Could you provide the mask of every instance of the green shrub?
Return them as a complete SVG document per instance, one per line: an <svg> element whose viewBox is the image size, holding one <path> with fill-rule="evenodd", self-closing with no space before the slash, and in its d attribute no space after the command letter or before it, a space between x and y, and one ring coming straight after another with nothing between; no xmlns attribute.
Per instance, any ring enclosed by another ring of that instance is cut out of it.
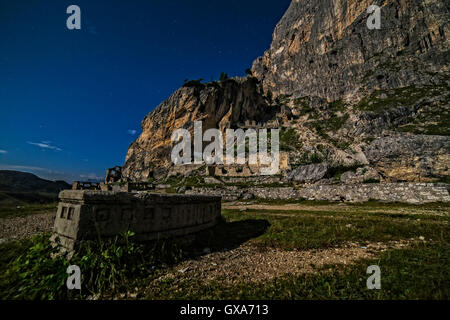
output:
<svg viewBox="0 0 450 320"><path fill-rule="evenodd" d="M197 79L199 80L195 80L185 81L185 84L184 82L183 87L188 87L203 88L205 85L202 83L203 79Z"/></svg>
<svg viewBox="0 0 450 320"><path fill-rule="evenodd" d="M280 150L283 151L297 150L301 148L302 144L299 137L297 133L293 128L290 128L286 130L284 129L280 131L280 137L279 135L280 143Z"/></svg>
<svg viewBox="0 0 450 320"><path fill-rule="evenodd" d="M340 180L340 178L342 175L344 173L348 171L356 172L356 170L362 165L349 165L351 166L343 165L337 165L339 166L335 166L329 169L326 176L328 177L326 178L333 178L336 180Z"/></svg>
<svg viewBox="0 0 450 320"><path fill-rule="evenodd" d="M318 113L316 109L310 106L309 102L308 97L301 97L303 98L298 98L294 100L294 104L301 109L299 111L299 116L303 116L308 115L312 118L316 118L318 117Z"/></svg>
<svg viewBox="0 0 450 320"><path fill-rule="evenodd" d="M380 180L378 179L370 178L371 179L366 179L362 182L365 184L378 183L380 183Z"/></svg>
<svg viewBox="0 0 450 320"><path fill-rule="evenodd" d="M91 295L102 296L106 293L111 296L117 292L125 291L131 285L127 279L136 279L147 276L150 272L163 263L172 264L180 260L183 256L183 252L177 242L173 240L164 240L151 242L144 244L132 241L134 232L127 232L108 240L89 241L83 242L69 261L67 256L60 254L60 248L49 241L49 234L44 234L33 238L32 243L26 251L7 266L6 271L0 278L0 299L17 299L46 300L74 298L85 298ZM75 265L80 266L82 290L67 290L66 283L68 276L66 272L69 265Z"/></svg>
<svg viewBox="0 0 450 320"><path fill-rule="evenodd" d="M223 72L222 71L219 77L219 81L224 81L228 79L228 74Z"/></svg>
<svg viewBox="0 0 450 320"><path fill-rule="evenodd" d="M305 165L316 164L321 163L325 161L325 157L322 153L318 152L314 151L316 152L308 153L302 153L300 157L292 159L291 167L294 168Z"/></svg>
<svg viewBox="0 0 450 320"><path fill-rule="evenodd" d="M59 250L51 245L48 234L44 234L33 238L32 243L28 249L21 255L10 263L0 279L0 299L57 299L66 298L68 294L68 290L65 286L65 282L68 276L66 272L69 262L61 256L52 259L52 254L56 254Z"/></svg>

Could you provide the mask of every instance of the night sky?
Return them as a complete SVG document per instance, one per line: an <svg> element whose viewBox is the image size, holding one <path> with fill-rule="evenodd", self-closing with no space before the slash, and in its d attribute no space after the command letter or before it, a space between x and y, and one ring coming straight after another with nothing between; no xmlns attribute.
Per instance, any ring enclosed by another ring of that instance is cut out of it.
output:
<svg viewBox="0 0 450 320"><path fill-rule="evenodd" d="M226 72L230 76L243 76L254 60L269 48L274 28L288 7L291 0L227 0L220 1L208 0L164 1L120 0L97 1L73 0L0 0L0 169L27 171L49 179L81 180L103 179L106 168L122 165L129 145L141 132L140 123L146 115L184 83L184 79L218 79L221 72ZM67 30L67 7L73 4L81 7L81 30Z"/></svg>

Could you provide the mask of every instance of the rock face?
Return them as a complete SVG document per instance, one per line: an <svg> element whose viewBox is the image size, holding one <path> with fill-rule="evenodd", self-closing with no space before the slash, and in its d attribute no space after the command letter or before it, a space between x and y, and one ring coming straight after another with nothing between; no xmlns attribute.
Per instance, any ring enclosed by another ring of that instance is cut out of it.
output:
<svg viewBox="0 0 450 320"><path fill-rule="evenodd" d="M301 166L291 171L288 176L289 180L297 182L311 182L319 180L325 177L328 169L328 164L311 164L309 165Z"/></svg>
<svg viewBox="0 0 450 320"><path fill-rule="evenodd" d="M365 153L370 163L385 177L389 177L391 181L412 181L418 177L423 181L427 181L435 177L450 176L450 141L447 137L416 135L409 135L407 136L391 136L382 138L375 141L369 146Z"/></svg>
<svg viewBox="0 0 450 320"><path fill-rule="evenodd" d="M367 166L366 166L364 167L357 168L356 172L350 171L348 171L342 174L341 178L341 182L345 184L354 184L371 182L373 183L381 181L379 173L374 169Z"/></svg>
<svg viewBox="0 0 450 320"><path fill-rule="evenodd" d="M183 128L188 130L193 137L194 121L202 121L202 131L212 128L224 129L228 126L235 127L239 123L251 120L258 122L266 121L272 117L276 109L270 107L261 93L259 83L255 78L243 79L228 79L224 81L205 84L198 83L188 84L178 90L167 100L160 105L141 122L143 131L139 138L131 144L126 158L126 162L123 168L123 175L131 179L144 180L151 178L158 178L165 175L171 165L170 153L173 146L171 135L177 129Z"/></svg>
<svg viewBox="0 0 450 320"><path fill-rule="evenodd" d="M146 117L142 123L143 133L130 147L123 169L123 176L131 180L163 179L171 169L170 152L172 148L171 136L174 130L184 128L192 132L195 119L203 122L203 130L211 128L237 128L241 122L260 123L267 127L275 121L281 130L280 145L288 160L284 163L281 175L286 181L309 182L329 180L333 182L354 183L379 180L383 182L444 182L449 180L450 154L449 144L450 126L450 52L450 2L442 0L294 0L275 29L271 46L264 56L256 59L249 76L204 84L197 81L188 82ZM369 30L367 7L375 4L381 8L381 29ZM189 175L205 174L202 170Z"/></svg>
<svg viewBox="0 0 450 320"><path fill-rule="evenodd" d="M434 84L438 79L437 73L448 69L449 19L449 2L438 0L326 0L318 1L294 0L276 28L273 37L271 48L253 63L253 72L263 83L264 91L271 91L274 95L292 94L298 97L309 96L317 96L332 101L353 95L361 89L379 89L417 85ZM372 3L381 7L381 30L370 30L367 26L367 9Z"/></svg>

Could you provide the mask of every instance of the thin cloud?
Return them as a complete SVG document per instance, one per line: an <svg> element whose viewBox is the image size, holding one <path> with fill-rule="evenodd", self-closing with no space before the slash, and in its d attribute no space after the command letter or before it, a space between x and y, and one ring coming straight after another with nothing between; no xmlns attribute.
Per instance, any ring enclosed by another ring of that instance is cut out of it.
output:
<svg viewBox="0 0 450 320"><path fill-rule="evenodd" d="M9 153L5 150L0 149L0 154L4 154Z"/></svg>
<svg viewBox="0 0 450 320"><path fill-rule="evenodd" d="M38 143L36 142L26 142L31 145L37 146L44 149L49 149L58 151L62 151L62 149L58 147L54 146L51 145L49 141L43 141Z"/></svg>
<svg viewBox="0 0 450 320"><path fill-rule="evenodd" d="M131 135L135 135L137 132L137 130L130 129L126 132Z"/></svg>
<svg viewBox="0 0 450 320"><path fill-rule="evenodd" d="M7 164L0 164L0 170L29 170L40 171L51 172L51 170L44 168L37 167L31 166L10 165Z"/></svg>
<svg viewBox="0 0 450 320"><path fill-rule="evenodd" d="M99 176L93 173L89 174L80 175L80 178L85 179L101 181L104 180L104 177Z"/></svg>
<svg viewBox="0 0 450 320"><path fill-rule="evenodd" d="M92 34L93 35L98 35L98 34L96 26L92 25L88 25L87 28L88 33Z"/></svg>

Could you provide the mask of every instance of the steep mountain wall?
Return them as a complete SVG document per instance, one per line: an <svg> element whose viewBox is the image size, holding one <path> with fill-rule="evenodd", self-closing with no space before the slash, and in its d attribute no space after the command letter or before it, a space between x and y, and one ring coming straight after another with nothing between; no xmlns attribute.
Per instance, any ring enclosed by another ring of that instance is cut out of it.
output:
<svg viewBox="0 0 450 320"><path fill-rule="evenodd" d="M262 95L258 82L253 78L243 79L228 79L224 81L205 84L197 83L188 84L178 90L167 100L160 105L142 121L143 132L137 140L132 143L128 151L123 171L124 176L134 180L146 180L152 178L158 178L165 175L171 165L170 153L173 146L171 135L176 129L183 128L188 130L193 135L194 121L202 121L202 127L204 131L210 128L216 128L224 130L226 126L236 127L238 123L243 123L247 120L253 120L258 122L265 121L273 117L273 113L276 109L269 106L266 100Z"/></svg>
<svg viewBox="0 0 450 320"><path fill-rule="evenodd" d="M261 122L277 120L281 129L281 146L290 159L282 174L286 180L326 183L339 181L345 183L350 180L391 182L408 181L442 182L449 181L450 173L450 44L450 2L446 0L293 0L289 8L275 29L271 46L263 57L257 58L248 77L204 84L194 81L187 83L146 117L142 123L143 133L130 145L123 171L124 177L131 180L144 180L165 177L171 168L170 153L173 145L170 138L174 130L184 128L192 132L195 119L203 121L203 129L235 127L247 120ZM381 7L381 29L369 30L367 8L374 3Z"/></svg>
<svg viewBox="0 0 450 320"><path fill-rule="evenodd" d="M273 35L273 41L269 50L253 63L253 72L263 83L265 91L271 91L274 95L292 94L296 97L317 96L332 101L343 98L350 98L360 91L402 87L412 85L430 85L441 81L442 72L448 72L450 58L448 54L450 36L449 27L450 2L439 0L324 0L318 1L294 0L277 26ZM381 30L370 30L367 26L367 8L374 3L381 7Z"/></svg>

